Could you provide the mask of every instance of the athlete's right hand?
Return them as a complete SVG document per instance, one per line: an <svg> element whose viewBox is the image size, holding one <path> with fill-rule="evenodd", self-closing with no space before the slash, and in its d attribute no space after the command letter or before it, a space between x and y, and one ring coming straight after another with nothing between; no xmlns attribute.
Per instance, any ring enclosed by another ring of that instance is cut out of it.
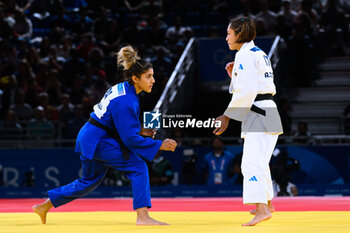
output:
<svg viewBox="0 0 350 233"><path fill-rule="evenodd" d="M233 78L231 77L232 75L232 71L234 63L235 62L230 62L226 64L225 68L230 78Z"/></svg>
<svg viewBox="0 0 350 233"><path fill-rule="evenodd" d="M160 150L169 151L173 151L173 153L177 145L177 142L175 140L169 139L165 139L162 143L161 148L160 146Z"/></svg>

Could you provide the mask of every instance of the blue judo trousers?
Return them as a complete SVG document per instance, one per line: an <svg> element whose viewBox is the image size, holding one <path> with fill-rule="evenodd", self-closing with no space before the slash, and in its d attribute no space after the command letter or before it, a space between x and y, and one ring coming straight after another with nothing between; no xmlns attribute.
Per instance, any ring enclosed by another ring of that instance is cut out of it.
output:
<svg viewBox="0 0 350 233"><path fill-rule="evenodd" d="M76 180L69 184L48 191L48 195L52 203L55 208L74 200L85 196L97 188L110 168L123 171L127 178L131 180L133 195L133 208L151 207L151 202L149 178L147 164L141 157L149 161L153 160L163 141L143 137L139 134L141 127L139 120L140 109L139 104L139 99L134 86L127 82L123 82L111 87L106 93L100 102L94 106L94 111L89 115L102 124L110 128L114 127L118 132L121 139L129 151L130 158L126 161L123 157L121 148L118 142L113 138L104 130L87 122L79 132L76 142L76 146L75 151L80 153L81 162L83 170L81 178Z"/></svg>

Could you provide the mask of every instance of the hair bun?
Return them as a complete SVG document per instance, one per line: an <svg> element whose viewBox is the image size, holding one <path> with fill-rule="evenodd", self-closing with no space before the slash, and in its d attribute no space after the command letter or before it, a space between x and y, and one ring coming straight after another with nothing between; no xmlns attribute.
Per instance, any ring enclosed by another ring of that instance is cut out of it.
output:
<svg viewBox="0 0 350 233"><path fill-rule="evenodd" d="M129 45L122 48L120 50L117 54L117 60L118 66L124 67L122 68L125 70L129 70L131 66L141 59L138 55L137 52L133 47Z"/></svg>

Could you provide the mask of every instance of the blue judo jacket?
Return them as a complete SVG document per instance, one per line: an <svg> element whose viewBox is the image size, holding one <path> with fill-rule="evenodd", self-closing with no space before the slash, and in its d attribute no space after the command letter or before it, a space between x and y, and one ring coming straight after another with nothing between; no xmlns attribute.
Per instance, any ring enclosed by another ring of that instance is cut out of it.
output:
<svg viewBox="0 0 350 233"><path fill-rule="evenodd" d="M153 159L161 146L162 141L142 137L139 133L141 129L141 125L139 120L140 108L139 98L133 85L128 82L122 82L108 89L101 101L94 106L94 111L89 115L102 124L112 129L115 127L119 134L121 139L130 152L140 156L150 161ZM84 157L88 159L92 159L99 142L102 140L106 140L116 146L115 156L122 156L122 152L119 143L110 136L106 131L87 122L80 130L76 142L75 151L79 153Z"/></svg>

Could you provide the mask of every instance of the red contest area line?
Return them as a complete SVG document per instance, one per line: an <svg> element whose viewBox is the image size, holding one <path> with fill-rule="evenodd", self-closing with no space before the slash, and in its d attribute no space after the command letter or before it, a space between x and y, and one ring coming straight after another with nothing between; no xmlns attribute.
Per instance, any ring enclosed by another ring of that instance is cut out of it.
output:
<svg viewBox="0 0 350 233"><path fill-rule="evenodd" d="M246 206L242 204L242 198L152 198L152 211L246 211L252 209L252 206ZM273 204L275 205L276 211L350 211L350 197L278 197L273 200ZM52 209L52 212L77 212L100 211L132 211L132 199L128 198L124 199L91 199L87 198L77 200L55 209ZM40 203L45 199L0 199L0 212L6 213L11 212L31 212L31 206Z"/></svg>

